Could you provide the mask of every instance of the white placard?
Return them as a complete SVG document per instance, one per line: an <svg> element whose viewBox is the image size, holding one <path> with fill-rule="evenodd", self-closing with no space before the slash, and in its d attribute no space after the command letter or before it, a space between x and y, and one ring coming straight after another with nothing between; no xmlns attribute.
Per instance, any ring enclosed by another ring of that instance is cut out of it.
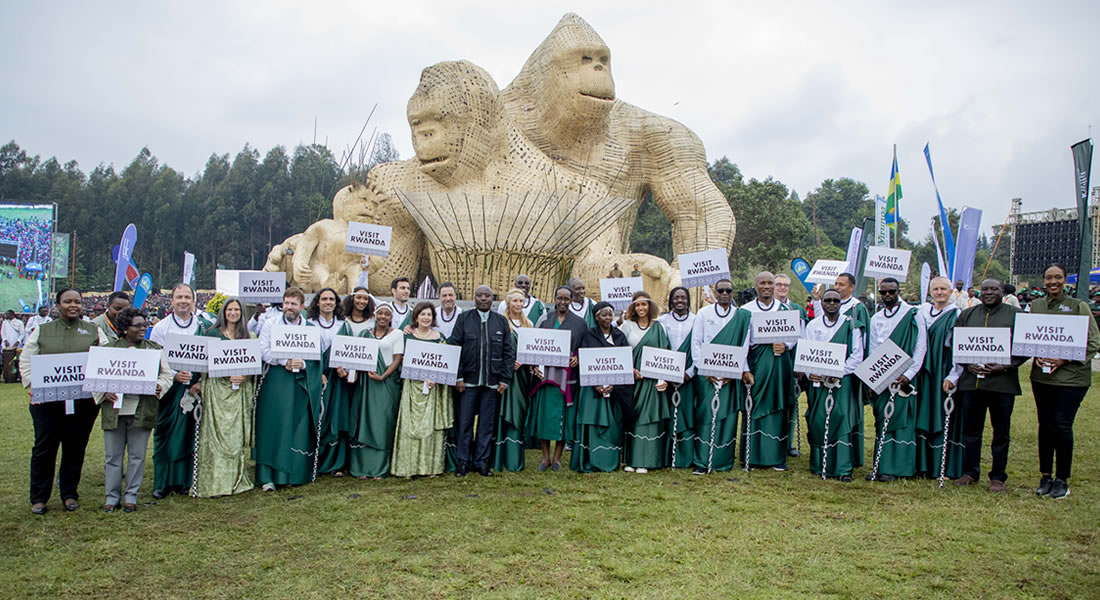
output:
<svg viewBox="0 0 1100 600"><path fill-rule="evenodd" d="M209 342L214 338L177 333L170 333L166 335L162 351L170 367L177 371L183 371L205 373L208 369L208 350Z"/></svg>
<svg viewBox="0 0 1100 600"><path fill-rule="evenodd" d="M1012 333L1010 328L956 327L952 331L953 339L953 359L956 364L985 364L989 363L1006 365L1011 363L1011 341Z"/></svg>
<svg viewBox="0 0 1100 600"><path fill-rule="evenodd" d="M722 249L717 249L678 255L677 260L681 274L681 284L685 287L689 288L713 284L722 279L730 279L727 252Z"/></svg>
<svg viewBox="0 0 1100 600"><path fill-rule="evenodd" d="M208 377L215 377L260 375L262 371L262 354L259 340L254 338L238 340L222 340L211 338L208 348Z"/></svg>
<svg viewBox="0 0 1100 600"><path fill-rule="evenodd" d="M834 284L838 276L846 271L848 265L846 261L840 260L830 260L820 259L815 262L810 272L806 277L806 281L812 283L819 283L829 285Z"/></svg>
<svg viewBox="0 0 1100 600"><path fill-rule="evenodd" d="M362 254L385 257L389 255L389 250L392 232L392 228L388 226L362 223L353 221L348 223L345 251L354 254Z"/></svg>
<svg viewBox="0 0 1100 600"><path fill-rule="evenodd" d="M627 385L632 384L634 380L632 347L627 346L615 347L583 348L578 349L580 376L580 386Z"/></svg>
<svg viewBox="0 0 1100 600"><path fill-rule="evenodd" d="M428 342L411 339L405 342L401 374L401 378L422 381L430 380L435 383L446 385L455 385L457 378L457 371L462 347L432 342Z"/></svg>
<svg viewBox="0 0 1100 600"><path fill-rule="evenodd" d="M911 250L898 249L878 246L870 246L868 250L864 273L866 277L880 278L893 277L902 283L906 280L908 274L911 255Z"/></svg>
<svg viewBox="0 0 1100 600"><path fill-rule="evenodd" d="M831 377L843 377L847 351L847 344L801 339L795 349L794 372Z"/></svg>
<svg viewBox="0 0 1100 600"><path fill-rule="evenodd" d="M801 313L796 310L780 310L782 311L753 312L751 317L752 339L752 344L791 343L798 343L801 333Z"/></svg>
<svg viewBox="0 0 1100 600"><path fill-rule="evenodd" d="M624 278L600 279L601 299L610 303L615 310L623 310L630 305L634 293L643 290L643 283L641 277L628 277Z"/></svg>
<svg viewBox="0 0 1100 600"><path fill-rule="evenodd" d="M1081 315L1033 314L1020 312L1016 316L1012 342L1013 352L1018 356L1024 356L1082 361L1086 358L1087 350L1088 320L1093 317Z"/></svg>
<svg viewBox="0 0 1100 600"><path fill-rule="evenodd" d="M84 371L88 358L84 351L74 353L50 354L38 354L26 357L31 366L31 403L36 404L57 401L69 401L79 398L89 398L91 394L82 390L85 378Z"/></svg>
<svg viewBox="0 0 1100 600"><path fill-rule="evenodd" d="M571 348L571 334L569 330L565 329L519 328L518 332L516 361L522 364L562 367L568 367Z"/></svg>
<svg viewBox="0 0 1100 600"><path fill-rule="evenodd" d="M273 324L270 339L271 343L269 355L274 359L287 359L320 360L321 356L321 340L320 329L316 327L300 325L289 325L280 321Z"/></svg>
<svg viewBox="0 0 1100 600"><path fill-rule="evenodd" d="M240 271L239 276L239 297L245 304L268 303L282 303L286 282L286 273L281 271L277 272L247 271Z"/></svg>
<svg viewBox="0 0 1100 600"><path fill-rule="evenodd" d="M341 335L337 335L333 337L329 352L329 368L342 367L350 371L357 370L373 372L378 369L378 358L379 340L373 338Z"/></svg>
<svg viewBox="0 0 1100 600"><path fill-rule="evenodd" d="M856 368L854 374L868 386L876 395L881 393L901 374L912 365L912 358L903 351L891 340L887 339Z"/></svg>
<svg viewBox="0 0 1100 600"><path fill-rule="evenodd" d="M246 271L237 270L217 269L215 273L215 291L230 297L239 297L239 285L240 273Z"/></svg>
<svg viewBox="0 0 1100 600"><path fill-rule="evenodd" d="M642 351L640 372L644 378L668 381L678 383L684 381L686 358L686 353L656 348L649 346L644 346Z"/></svg>
<svg viewBox="0 0 1100 600"><path fill-rule="evenodd" d="M747 368L748 346L733 346L721 344L705 343L701 346L700 362L693 364L698 375L734 379L739 379Z"/></svg>
<svg viewBox="0 0 1100 600"><path fill-rule="evenodd" d="M119 394L130 394L151 395L155 394L162 354L160 350L94 346L89 349L83 389L88 392L107 392Z"/></svg>

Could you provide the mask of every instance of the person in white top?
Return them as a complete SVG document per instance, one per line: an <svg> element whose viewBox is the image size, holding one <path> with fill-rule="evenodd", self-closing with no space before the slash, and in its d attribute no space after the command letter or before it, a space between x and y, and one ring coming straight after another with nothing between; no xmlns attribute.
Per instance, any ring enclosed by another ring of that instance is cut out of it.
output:
<svg viewBox="0 0 1100 600"><path fill-rule="evenodd" d="M923 366L927 341L927 326L917 307L908 304L900 298L900 285L895 278L885 278L879 281L879 295L884 308L871 317L869 337L869 352L873 353L889 339L912 359L912 363L893 383L900 388L895 396L887 389L873 399L876 430L876 447L875 456L879 455L880 439L882 446L877 475L873 478L874 470L868 474L867 480L892 481L899 477L912 477L916 471L916 419L917 397L910 394L912 388L911 383ZM882 434L886 408L892 402L894 406L884 439Z"/></svg>
<svg viewBox="0 0 1100 600"><path fill-rule="evenodd" d="M398 329L403 329L405 325L411 325L410 312L411 308L408 304L411 292L411 285L409 279L405 277L401 277L394 279L391 283L391 290L392 301L391 306L393 314L393 326Z"/></svg>
<svg viewBox="0 0 1100 600"><path fill-rule="evenodd" d="M585 294L586 289L585 282L577 277L570 280L569 285L573 293L573 297L569 307L570 312L584 320L590 328L595 326L594 316L592 314L592 309L594 305L591 299L587 298Z"/></svg>
<svg viewBox="0 0 1100 600"><path fill-rule="evenodd" d="M4 348L17 348L21 345L25 335L25 327L23 321L16 316L14 310L9 310L5 313L3 322L0 326L0 339Z"/></svg>
<svg viewBox="0 0 1100 600"><path fill-rule="evenodd" d="M37 314L29 318L25 325L25 330L23 338L24 343L34 329L40 325L51 321L52 320L48 315L48 308L44 305L38 308Z"/></svg>
<svg viewBox="0 0 1100 600"><path fill-rule="evenodd" d="M339 297L333 288L323 288L313 297L307 312L307 320L320 329L321 339L321 352L326 352L331 345L333 339L341 329L344 320Z"/></svg>
<svg viewBox="0 0 1100 600"><path fill-rule="evenodd" d="M943 463L945 417L944 401L946 396L941 383L952 372L953 354L951 345L953 328L960 311L957 305L951 301L951 281L944 277L937 277L930 280L929 291L933 301L920 305L920 314L926 323L928 344L923 367L917 378L918 406L916 431L917 435L918 474L937 479L942 463L947 478L954 479L962 476L962 464L964 455L961 400L954 405L960 409L955 411L950 421L947 444L947 462Z"/></svg>
<svg viewBox="0 0 1100 600"><path fill-rule="evenodd" d="M440 307L436 330L440 332L445 338L451 335L457 316L462 312L461 308L457 306L457 294L454 284L450 282L444 282L439 286ZM500 307L505 307L506 303L502 302ZM506 314L503 310L500 314Z"/></svg>
<svg viewBox="0 0 1100 600"><path fill-rule="evenodd" d="M523 291L525 295L523 309L524 313L533 324L539 323L546 312L546 308L540 300L531 295L531 282L529 276L521 274L516 277L514 282L515 288ZM502 300L497 307L497 312L503 315L507 315L507 304L506 300ZM442 301L442 291L441 296Z"/></svg>

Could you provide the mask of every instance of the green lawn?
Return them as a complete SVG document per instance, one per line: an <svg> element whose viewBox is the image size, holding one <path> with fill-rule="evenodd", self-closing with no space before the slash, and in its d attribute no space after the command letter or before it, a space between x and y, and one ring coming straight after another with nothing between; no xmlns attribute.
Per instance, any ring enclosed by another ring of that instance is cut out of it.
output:
<svg viewBox="0 0 1100 600"><path fill-rule="evenodd" d="M635 474L520 473L501 476L373 481L325 478L313 485L266 494L256 491L228 499L198 500L176 497L153 503L151 454L139 512L106 514L98 510L103 501L102 432L94 429L81 486L83 508L72 514L62 511L56 493L44 518L30 515L27 494L31 426L24 393L13 385L0 386L0 557L0 592L4 597L279 598L595 597L1086 598L1100 596L1100 422L1097 393L1090 393L1076 422L1076 464L1070 497L1060 502L1034 496L1037 479L1035 410L1029 393L1016 403L1007 495L991 495L983 485L964 489L918 480L886 484L854 483L824 482L808 473L807 458L792 459L790 472L737 471L700 477L683 470Z"/></svg>

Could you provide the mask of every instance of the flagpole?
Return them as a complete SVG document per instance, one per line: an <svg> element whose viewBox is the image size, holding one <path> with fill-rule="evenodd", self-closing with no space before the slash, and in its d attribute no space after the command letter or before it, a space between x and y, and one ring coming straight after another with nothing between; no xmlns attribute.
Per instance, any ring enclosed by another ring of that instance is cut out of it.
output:
<svg viewBox="0 0 1100 600"><path fill-rule="evenodd" d="M991 251L990 255L982 275L982 279L983 281L992 261L1000 240L1007 226L1008 221L1011 216L1011 211L1010 211L998 235L993 248ZM1011 270L1011 264L1010 266L1010 272Z"/></svg>

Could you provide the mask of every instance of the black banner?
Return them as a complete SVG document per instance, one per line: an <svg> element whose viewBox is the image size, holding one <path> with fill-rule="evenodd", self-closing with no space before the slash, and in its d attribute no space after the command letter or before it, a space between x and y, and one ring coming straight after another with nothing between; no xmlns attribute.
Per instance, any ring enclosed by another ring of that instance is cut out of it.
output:
<svg viewBox="0 0 1100 600"><path fill-rule="evenodd" d="M1077 298L1088 301L1089 275L1094 259L1091 255L1092 232L1089 226L1088 204L1089 184L1092 154L1093 147L1090 140L1084 140L1071 146L1074 162L1075 185L1081 245L1080 260L1078 268Z"/></svg>

